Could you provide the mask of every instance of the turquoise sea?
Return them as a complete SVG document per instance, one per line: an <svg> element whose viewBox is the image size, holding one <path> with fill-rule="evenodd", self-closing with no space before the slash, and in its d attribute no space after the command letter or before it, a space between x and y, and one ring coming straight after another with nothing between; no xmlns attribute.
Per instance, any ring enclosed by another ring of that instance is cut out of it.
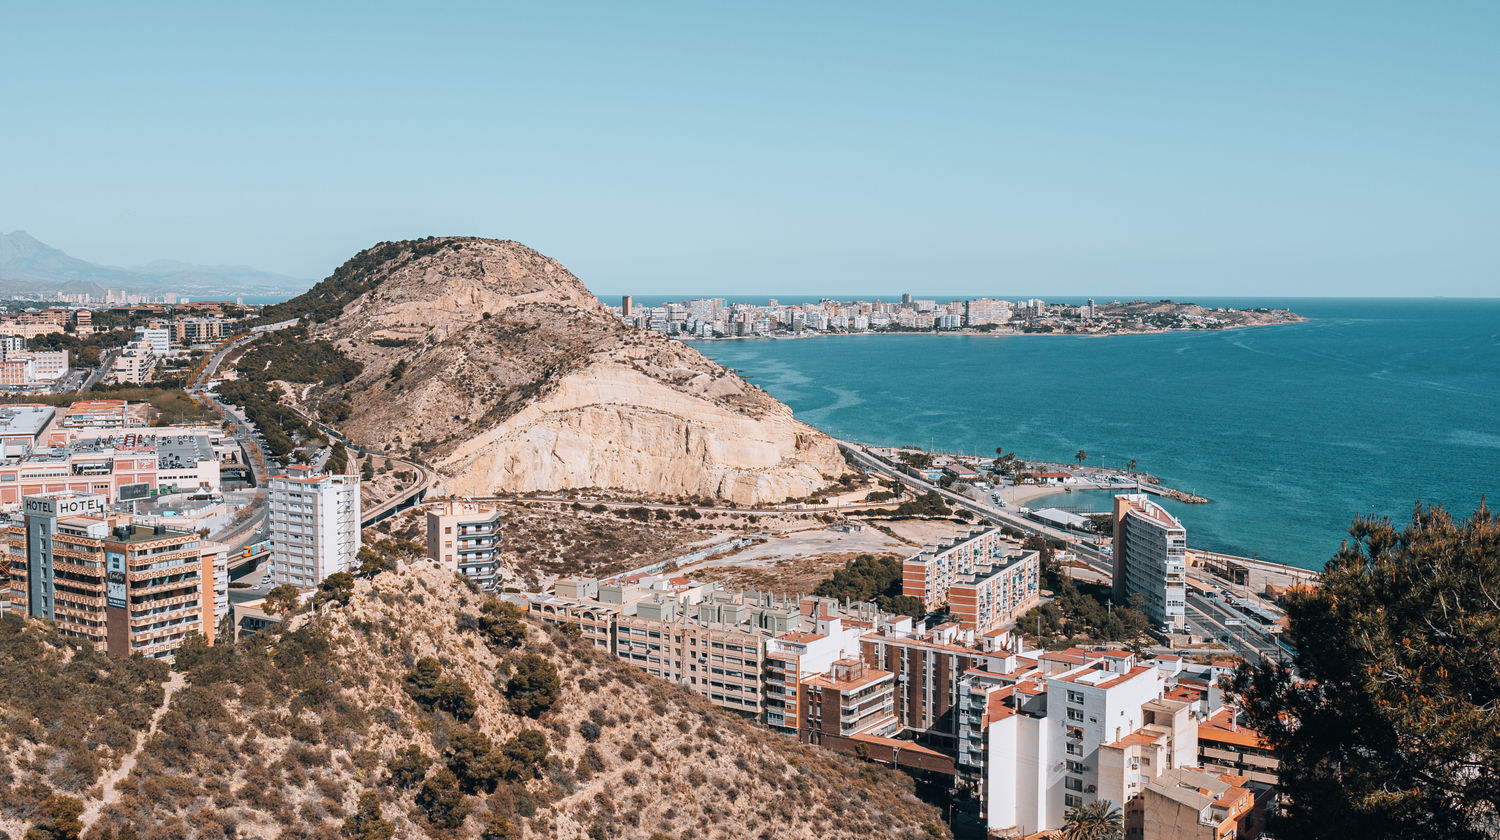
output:
<svg viewBox="0 0 1500 840"><path fill-rule="evenodd" d="M1069 462L1079 448L1087 451L1090 463L1118 467L1131 458L1169 484L1214 499L1210 505L1172 505L1195 546L1316 569L1334 553L1356 514L1407 518L1417 499L1468 515L1486 494L1493 505L1500 490L1500 300L1382 299L1196 300L1203 305L1285 306L1309 318L1306 323L1249 329L1094 338L1041 336L877 335L697 342L694 346L789 404L802 420L839 437L873 443L992 455L997 445L1024 457ZM1103 506L1098 494L1068 494L1051 500L1071 506Z"/></svg>

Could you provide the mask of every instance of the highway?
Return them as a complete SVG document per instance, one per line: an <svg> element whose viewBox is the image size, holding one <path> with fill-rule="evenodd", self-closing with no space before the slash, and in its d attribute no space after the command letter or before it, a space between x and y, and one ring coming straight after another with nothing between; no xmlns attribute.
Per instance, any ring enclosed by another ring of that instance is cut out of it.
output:
<svg viewBox="0 0 1500 840"><path fill-rule="evenodd" d="M837 440L838 445L857 462L868 469L893 478L921 492L936 492L951 503L965 508L990 521L1061 541L1092 568L1110 578L1113 573L1113 558L1075 532L1063 530L977 501L969 497L940 487L903 471L869 452L860 444ZM1186 605L1187 623L1200 634L1217 639L1227 638L1226 644L1237 654L1252 662L1257 659L1278 660L1282 655L1280 648L1260 631L1258 624L1220 602L1189 594ZM1206 579L1205 584L1213 588L1218 582ZM1239 624L1226 624L1231 620L1243 622Z"/></svg>
<svg viewBox="0 0 1500 840"><path fill-rule="evenodd" d="M267 332L283 329L297 323L296 318L272 324L255 327L249 334L237 337L221 345L210 357L199 375L189 386L189 390L205 405L209 405L231 422L236 437L247 454L255 486L264 487L268 475L267 462L270 456L257 438L255 429L237 408L223 403L208 393L207 388L225 358ZM426 465L392 456L351 443L340 431L292 406L311 425L318 429L330 439L344 442L347 448L362 455L377 454L413 470L416 478L412 484L362 515L362 526L369 527L423 500L432 484L433 473ZM257 530L249 530L244 522L236 527L236 532L245 532L239 542L240 546L264 538L258 530L265 517L264 503L260 503L249 521L257 524Z"/></svg>

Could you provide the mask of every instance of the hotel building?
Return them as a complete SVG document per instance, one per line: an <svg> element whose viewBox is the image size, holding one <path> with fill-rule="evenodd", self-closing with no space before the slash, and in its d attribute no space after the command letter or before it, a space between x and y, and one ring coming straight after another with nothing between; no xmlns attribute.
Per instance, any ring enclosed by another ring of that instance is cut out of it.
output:
<svg viewBox="0 0 1500 840"><path fill-rule="evenodd" d="M273 476L268 483L270 525L272 546L266 577L272 586L289 583L300 588L314 587L332 573L353 571L357 564L356 557L361 546L361 508L359 475L325 474L307 467L293 467L284 475Z"/></svg>
<svg viewBox="0 0 1500 840"><path fill-rule="evenodd" d="M1134 596L1140 596L1142 609L1154 623L1178 632L1185 626L1186 572L1186 531L1179 521L1144 494L1121 494L1114 500L1113 596L1116 603L1127 605L1135 603Z"/></svg>
<svg viewBox="0 0 1500 840"><path fill-rule="evenodd" d="M159 527L143 527L133 524L128 515L107 515L103 496L68 492L25 498L23 517L9 527L9 594L12 608L55 624L62 635L79 639L112 656L142 655L151 658L170 658L188 633L197 632L213 640L215 599L212 560L205 564L198 535Z"/></svg>

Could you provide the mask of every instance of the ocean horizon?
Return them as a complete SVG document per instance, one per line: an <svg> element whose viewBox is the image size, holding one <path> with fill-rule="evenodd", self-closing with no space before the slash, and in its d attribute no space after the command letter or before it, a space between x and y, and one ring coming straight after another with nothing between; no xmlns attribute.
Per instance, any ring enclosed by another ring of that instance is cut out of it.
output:
<svg viewBox="0 0 1500 840"><path fill-rule="evenodd" d="M694 346L788 404L800 419L837 437L878 445L914 445L943 451L992 456L997 445L1029 459L1069 462L1080 448L1089 454L1088 464L1120 468L1130 459L1169 485L1213 499L1209 505L1166 504L1187 526L1191 546L1318 569L1335 553L1357 515L1407 519L1418 500L1466 516L1500 487L1500 300L1421 298L1198 298L1202 306L1283 306L1309 318L1301 323L1240 329L1094 337L863 334L802 341L699 341ZM1078 493L1049 497L1046 504L1079 509L1104 509L1108 494Z"/></svg>

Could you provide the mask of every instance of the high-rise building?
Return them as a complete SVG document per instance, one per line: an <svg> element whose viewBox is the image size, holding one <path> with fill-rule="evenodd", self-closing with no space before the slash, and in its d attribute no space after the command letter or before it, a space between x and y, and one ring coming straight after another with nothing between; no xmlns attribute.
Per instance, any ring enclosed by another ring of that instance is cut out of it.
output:
<svg viewBox="0 0 1500 840"><path fill-rule="evenodd" d="M627 319L632 318L633 300L632 295L622 296L622 302L621 306L622 310L622 316Z"/></svg>
<svg viewBox="0 0 1500 840"><path fill-rule="evenodd" d="M486 592L498 591L501 546L500 511L471 501L448 500L428 509L426 519L429 557L436 563L451 572L464 574Z"/></svg>
<svg viewBox="0 0 1500 840"><path fill-rule="evenodd" d="M293 467L284 475L273 476L269 482L269 511L272 547L266 575L273 586L288 583L301 588L313 587L331 574L355 570L361 541L360 481L358 475L325 474L308 467Z"/></svg>
<svg viewBox="0 0 1500 840"><path fill-rule="evenodd" d="M1143 493L1116 495L1114 504L1113 597L1117 604L1131 605L1139 602L1146 615L1158 624L1177 631L1185 627L1186 563L1186 530L1178 520Z"/></svg>
<svg viewBox="0 0 1500 840"><path fill-rule="evenodd" d="M212 641L214 629L213 569L205 570L200 538L192 533L134 524L130 516L106 514L103 495L63 492L26 497L20 522L10 525L10 600L13 608L55 624L62 635L75 638L116 657L138 654L151 658L170 658L188 634L197 631Z"/></svg>

